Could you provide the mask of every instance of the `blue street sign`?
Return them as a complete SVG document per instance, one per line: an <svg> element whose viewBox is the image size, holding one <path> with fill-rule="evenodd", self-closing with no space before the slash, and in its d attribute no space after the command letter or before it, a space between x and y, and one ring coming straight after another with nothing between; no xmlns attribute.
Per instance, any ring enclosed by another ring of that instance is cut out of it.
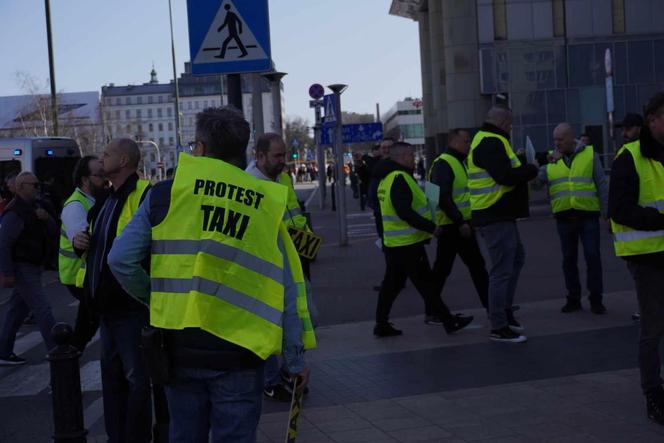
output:
<svg viewBox="0 0 664 443"><path fill-rule="evenodd" d="M347 144L380 141L383 139L383 126L381 122L377 122L375 123L367 123L342 125L342 143ZM336 126L325 123L321 129L321 145L330 145L334 144Z"/></svg>
<svg viewBox="0 0 664 443"><path fill-rule="evenodd" d="M336 122L336 100L334 94L328 94L323 97L324 121L327 123L332 123Z"/></svg>
<svg viewBox="0 0 664 443"><path fill-rule="evenodd" d="M268 71L272 69L269 25L268 0L187 0L188 20L190 47L190 57L193 74L223 74Z"/></svg>

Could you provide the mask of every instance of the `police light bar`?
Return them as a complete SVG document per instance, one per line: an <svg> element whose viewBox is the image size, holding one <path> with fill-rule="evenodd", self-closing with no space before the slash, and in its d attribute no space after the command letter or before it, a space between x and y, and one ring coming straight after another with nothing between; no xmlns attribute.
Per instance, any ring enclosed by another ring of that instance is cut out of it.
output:
<svg viewBox="0 0 664 443"><path fill-rule="evenodd" d="M22 150L20 149L14 149L13 151L13 155L15 156L19 156L22 155Z"/></svg>
<svg viewBox="0 0 664 443"><path fill-rule="evenodd" d="M55 154L55 153L54 149L47 149L46 151L46 155L49 156L54 156Z"/></svg>

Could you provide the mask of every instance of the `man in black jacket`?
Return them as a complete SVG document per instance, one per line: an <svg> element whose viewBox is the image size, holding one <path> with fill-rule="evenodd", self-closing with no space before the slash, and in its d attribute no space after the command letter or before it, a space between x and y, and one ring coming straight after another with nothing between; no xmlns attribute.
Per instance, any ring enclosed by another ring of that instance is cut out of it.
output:
<svg viewBox="0 0 664 443"><path fill-rule="evenodd" d="M0 227L0 269L5 287L14 288L11 299L6 303L4 320L0 325L0 365L15 365L24 364L26 360L14 354L13 350L17 332L30 311L34 314L47 351L53 348L55 344L51 336L51 330L55 322L52 313L52 309L47 297L42 288L42 266L46 264L45 259L49 254L50 239L57 235L57 227L51 216L42 208L36 208L35 202L39 193L40 184L36 176L29 172L22 172L15 180L15 196L5 210Z"/></svg>
<svg viewBox="0 0 664 443"><path fill-rule="evenodd" d="M658 92L650 101L646 108L645 115L646 125L641 129L640 140L625 145L612 165L609 192L609 215L611 219L616 253L626 259L628 267L634 279L641 315L639 350L641 385L647 401L647 413L649 418L664 426L664 392L662 388L660 346L664 333L664 203L664 124L664 92Z"/></svg>
<svg viewBox="0 0 664 443"><path fill-rule="evenodd" d="M471 196L472 220L486 243L492 263L489 280L489 308L491 324L490 340L515 343L526 341L526 337L518 333L524 330L514 317L512 306L520 272L525 262L525 254L516 223L516 219L529 216L529 207L527 183L538 175L538 166L530 164L522 164L513 151L509 141L509 132L512 126L512 110L496 106L489 111L486 121L473 140L468 165L469 185Z"/></svg>
<svg viewBox="0 0 664 443"><path fill-rule="evenodd" d="M378 192L384 235L384 251L386 259L386 269L378 300L374 335L381 337L401 335L402 331L395 329L389 321L389 314L393 303L406 281L410 279L419 293L424 298L426 312L436 318L436 323L443 325L447 333L453 333L467 326L473 318L452 314L435 291L435 284L424 246L432 236L438 237L440 230L433 222L425 217L412 206L416 198L426 205L426 198L412 176L415 165L413 147L407 143L398 142L391 146L391 159L382 161L377 166L374 174L380 181ZM396 223L401 227L408 226L406 229L390 227L386 228L386 223ZM385 213L388 209L397 215Z"/></svg>
<svg viewBox="0 0 664 443"><path fill-rule="evenodd" d="M470 223L470 207L469 194L467 190L467 173L464 163L470 149L470 134L464 129L452 129L449 134L449 148L434 161L430 173L430 182L438 187L439 195L437 217L436 223L442 225L441 234L438 238L436 258L433 268L434 275L437 280L436 290L438 294L442 293L446 281L452 270L455 258L458 254L469 270L474 285L483 307L488 310L488 292L489 278L484 259L479 248L475 234ZM427 316L425 322L430 323L431 317ZM455 170L461 173L459 177L455 175Z"/></svg>

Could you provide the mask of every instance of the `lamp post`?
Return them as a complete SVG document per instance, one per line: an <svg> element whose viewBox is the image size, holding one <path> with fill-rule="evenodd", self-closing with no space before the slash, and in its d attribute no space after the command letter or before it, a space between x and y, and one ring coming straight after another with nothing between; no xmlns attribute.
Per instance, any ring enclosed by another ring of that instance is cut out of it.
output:
<svg viewBox="0 0 664 443"><path fill-rule="evenodd" d="M175 92L175 121L176 143L176 153L179 153L181 146L181 131L180 118L179 95L179 91L176 67L176 60L174 44L173 26L172 13L171 0L169 0L169 15L170 23L171 43L172 63L173 73L173 77Z"/></svg>
<svg viewBox="0 0 664 443"><path fill-rule="evenodd" d="M55 77L54 58L51 23L50 4L50 0L45 0L45 10L47 33L47 39L49 63L51 102L51 110L53 122L53 129L55 137L59 134L56 89Z"/></svg>
<svg viewBox="0 0 664 443"><path fill-rule="evenodd" d="M327 87L333 91L335 98L336 125L335 138L336 176L335 185L336 189L338 226L339 226L339 242L340 246L344 246L348 245L347 230L346 209L344 163L344 158L342 134L341 99L341 94L346 90L348 86L343 84L332 84Z"/></svg>
<svg viewBox="0 0 664 443"><path fill-rule="evenodd" d="M158 165L157 166L157 173L158 179L160 182L163 178L163 168L161 167L162 163L160 149L158 145L154 142L150 140L137 140L136 143L141 144L145 144L152 145L156 151Z"/></svg>
<svg viewBox="0 0 664 443"><path fill-rule="evenodd" d="M274 117L272 131L281 135L283 131L282 111L281 104L281 79L288 74L286 73L276 71L263 74L263 76L271 82L272 89L273 111Z"/></svg>

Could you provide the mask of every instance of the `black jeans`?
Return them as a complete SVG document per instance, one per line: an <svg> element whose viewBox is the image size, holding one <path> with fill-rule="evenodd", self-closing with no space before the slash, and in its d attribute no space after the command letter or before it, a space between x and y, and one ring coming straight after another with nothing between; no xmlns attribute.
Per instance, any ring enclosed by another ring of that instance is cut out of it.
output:
<svg viewBox="0 0 664 443"><path fill-rule="evenodd" d="M413 245L384 248L386 263L386 270L378 299L376 318L376 323L387 323L392 306L399 293L404 286L407 279L411 281L425 302L426 312L432 315L438 315L445 320L449 320L452 316L449 310L435 290L433 276L423 243Z"/></svg>
<svg viewBox="0 0 664 443"><path fill-rule="evenodd" d="M602 270L600 250L600 233L599 220L595 218L564 218L556 219L563 257L563 270L569 299L580 300L582 292L578 268L578 243L581 242L587 267L587 288L590 294L590 301L601 301L603 291Z"/></svg>
<svg viewBox="0 0 664 443"><path fill-rule="evenodd" d="M664 335L664 268L645 264L628 261L628 267L634 279L640 311L639 362L642 388L645 393L661 386L663 382L660 376L660 362L659 347Z"/></svg>
<svg viewBox="0 0 664 443"><path fill-rule="evenodd" d="M469 271L474 285L479 297L481 303L484 308L488 310L488 296L489 276L486 268L485 261L482 255L474 231L470 238L465 238L461 235L457 226L452 224L443 226L443 231L437 242L436 259L433 266L433 273L436 282L435 287L437 294L442 294L446 281L452 270L456 256L458 255L467 267Z"/></svg>

